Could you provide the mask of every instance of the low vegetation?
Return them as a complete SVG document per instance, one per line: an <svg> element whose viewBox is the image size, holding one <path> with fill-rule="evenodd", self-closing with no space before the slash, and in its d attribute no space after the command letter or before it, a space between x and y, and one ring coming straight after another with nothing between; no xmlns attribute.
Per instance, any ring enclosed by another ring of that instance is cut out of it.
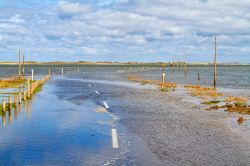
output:
<svg viewBox="0 0 250 166"><path fill-rule="evenodd" d="M15 77L13 78L5 79L1 79L0 82L0 88L18 88L23 84L24 84L26 80L24 79L19 79Z"/></svg>

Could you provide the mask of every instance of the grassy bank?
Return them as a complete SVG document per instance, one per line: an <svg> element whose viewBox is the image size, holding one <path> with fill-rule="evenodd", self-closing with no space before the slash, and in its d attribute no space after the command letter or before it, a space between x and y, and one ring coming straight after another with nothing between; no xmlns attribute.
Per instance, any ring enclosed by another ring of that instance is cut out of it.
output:
<svg viewBox="0 0 250 166"><path fill-rule="evenodd" d="M18 88L23 84L24 84L26 80L25 79L11 78L9 79L1 79L0 82L0 88Z"/></svg>

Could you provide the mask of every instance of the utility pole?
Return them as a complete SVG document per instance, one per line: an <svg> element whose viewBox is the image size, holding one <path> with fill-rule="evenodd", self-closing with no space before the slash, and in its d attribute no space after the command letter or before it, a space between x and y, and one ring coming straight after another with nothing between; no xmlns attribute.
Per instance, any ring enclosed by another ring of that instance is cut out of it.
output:
<svg viewBox="0 0 250 166"><path fill-rule="evenodd" d="M21 70L20 57L20 50L19 48L18 55L18 77L20 80L21 76Z"/></svg>
<svg viewBox="0 0 250 166"><path fill-rule="evenodd" d="M185 67L184 65L185 71L185 77L187 77L187 61L186 63L187 59L186 48L185 50L185 65L184 63Z"/></svg>
<svg viewBox="0 0 250 166"><path fill-rule="evenodd" d="M216 51L217 47L217 40L215 35L214 49L214 89L216 89L216 55L217 57L216 53L217 49Z"/></svg>
<svg viewBox="0 0 250 166"><path fill-rule="evenodd" d="M24 50L23 53L23 58L22 71L22 76L26 75L23 73L25 73L24 69L24 65L25 59Z"/></svg>

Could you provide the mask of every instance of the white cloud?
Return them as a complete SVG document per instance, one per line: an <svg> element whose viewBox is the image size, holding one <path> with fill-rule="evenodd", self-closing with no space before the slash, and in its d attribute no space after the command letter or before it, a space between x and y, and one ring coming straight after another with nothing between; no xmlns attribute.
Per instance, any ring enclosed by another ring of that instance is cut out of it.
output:
<svg viewBox="0 0 250 166"><path fill-rule="evenodd" d="M25 23L25 20L22 19L20 14L15 14L17 15L12 16L8 21L12 23L18 24L23 23Z"/></svg>
<svg viewBox="0 0 250 166"><path fill-rule="evenodd" d="M5 14L4 18L0 18L0 29L6 43L5 48L26 47L32 50L42 50L57 54L65 52L73 56L75 54L87 54L109 56L112 61L112 55L124 55L123 57L129 56L133 53L139 55L162 55L162 59L166 59L165 55L169 56L183 54L185 48L190 48L190 54L197 55L210 55L212 51L213 39L214 34L218 36L219 48L222 55L228 55L236 50L239 50L238 55L245 56L249 56L250 34L250 2L247 0L237 0L239 1L225 0L218 1L212 0L192 0L188 1L182 0L171 1L161 0L121 0L99 1L80 1L74 2L70 1L60 1L54 6L49 7L45 10L36 9L28 11L18 9L15 13L20 13L13 16L13 12L9 13L5 11L0 11L0 14Z"/></svg>

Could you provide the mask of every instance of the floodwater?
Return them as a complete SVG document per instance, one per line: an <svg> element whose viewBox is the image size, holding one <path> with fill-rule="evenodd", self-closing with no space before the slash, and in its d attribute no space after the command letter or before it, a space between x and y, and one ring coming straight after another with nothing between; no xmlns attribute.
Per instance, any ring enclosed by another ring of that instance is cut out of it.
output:
<svg viewBox="0 0 250 166"><path fill-rule="evenodd" d="M160 67L135 68L115 67L80 67L78 73L78 66L64 66L64 76L61 76L61 67L55 67L50 71L54 76L45 84L41 92L35 95L33 99L1 115L2 119L2 126L0 126L0 165L250 165L250 142L249 134L241 135L241 126L237 126L237 133L227 123L236 117L230 116L226 113L217 111L212 112L204 111L202 106L188 101L189 96L177 92L167 93L160 93L156 88L127 82L127 77L130 73L153 79L160 78L161 71ZM240 75L234 78L241 78L246 81L239 82L228 77L229 71L221 72L223 78L229 78L229 84L218 79L219 86L229 88L239 84L238 91L245 90L250 86L246 80L250 80L249 73L241 72L250 70L248 66L237 67L238 74L243 73L244 77ZM28 66L27 71L34 69L37 78L47 73L49 66ZM119 148L113 148L111 129L117 129ZM6 76L16 72L13 68L1 66L1 74ZM184 83L180 77L184 73L176 71L176 82ZM201 76L208 72L210 67L206 67L201 71ZM244 132L249 132L249 126L244 126ZM194 73L192 80L196 81ZM104 102L110 107L106 108ZM167 75L172 74L169 70Z"/></svg>

